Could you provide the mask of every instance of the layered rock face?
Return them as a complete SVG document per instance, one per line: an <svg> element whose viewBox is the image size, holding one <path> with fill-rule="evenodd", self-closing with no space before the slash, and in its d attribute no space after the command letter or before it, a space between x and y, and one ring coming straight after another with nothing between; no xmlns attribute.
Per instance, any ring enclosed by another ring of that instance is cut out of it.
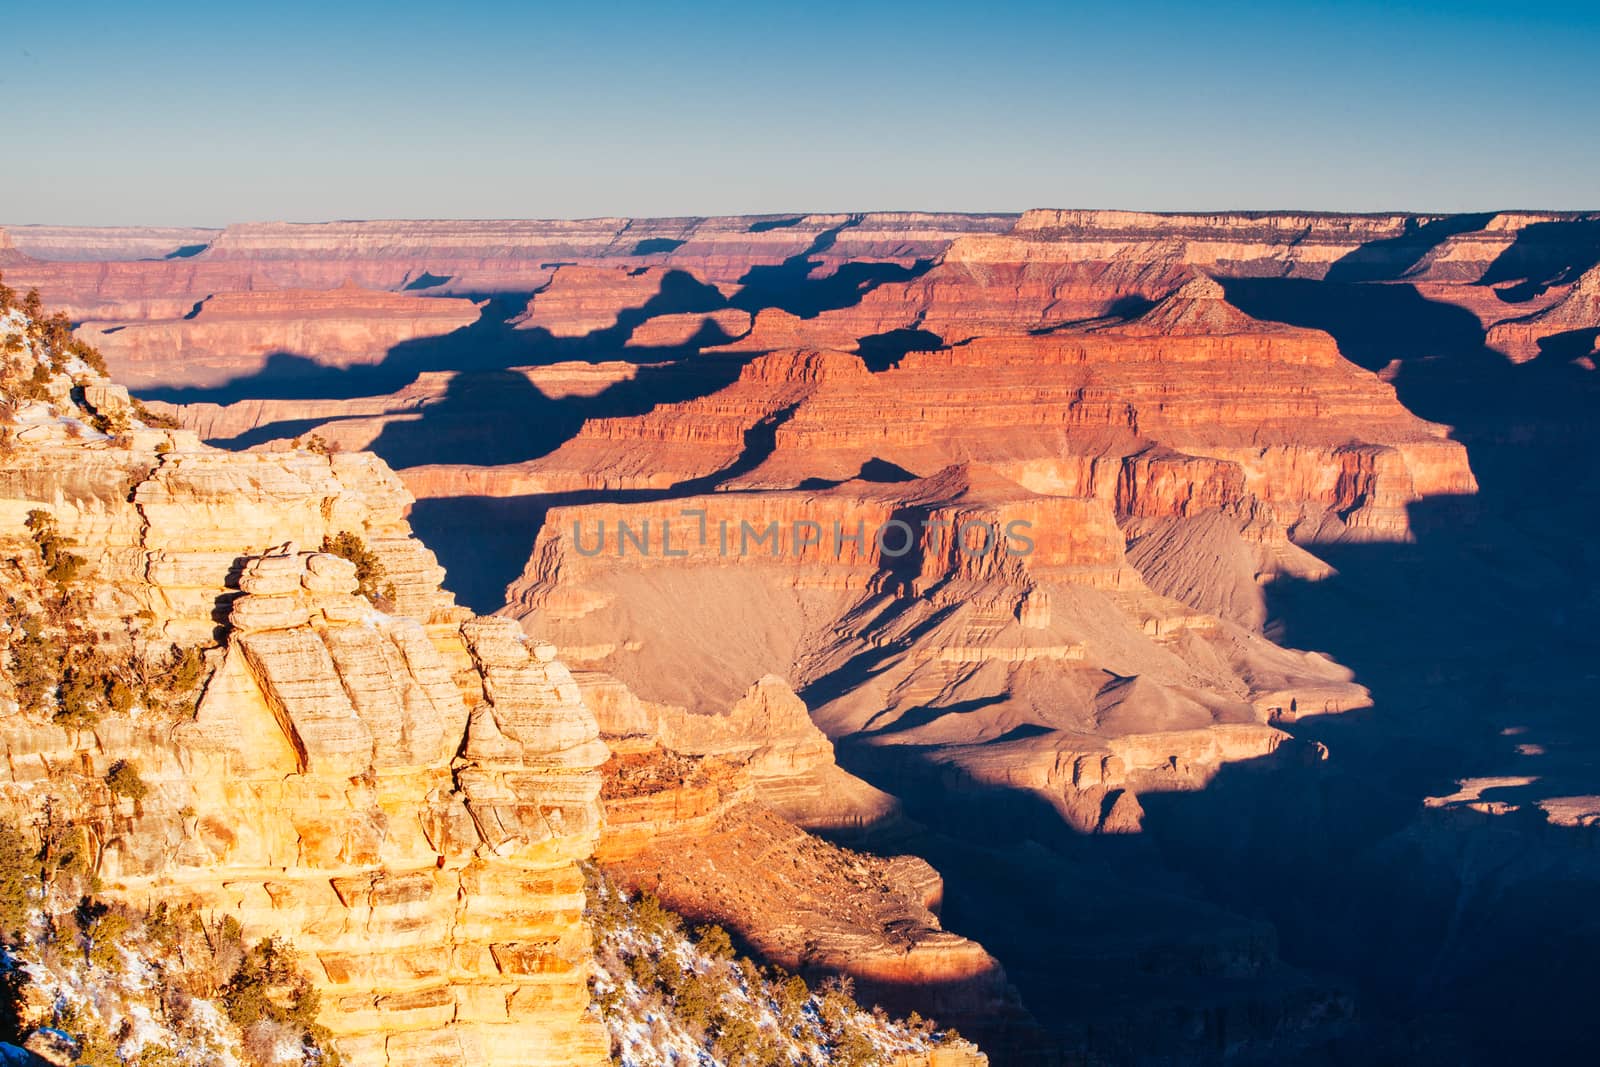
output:
<svg viewBox="0 0 1600 1067"><path fill-rule="evenodd" d="M196 254L219 235L219 229L186 227L108 227L41 225L6 226L13 247L28 257L44 261L149 260L183 258Z"/></svg>
<svg viewBox="0 0 1600 1067"><path fill-rule="evenodd" d="M599 770L608 755L574 681L548 645L530 644L511 620L471 619L438 585L443 573L402 518L410 495L372 455L233 455L202 446L188 432L148 429L129 417L126 393L85 371L55 369L43 398L16 410L0 463L0 529L11 543L12 599L20 610L42 613L56 595L25 561L38 555L23 518L41 511L82 561L59 596L80 595L77 626L138 661L158 662L167 647L208 648L198 702L190 713L134 705L75 727L15 709L4 728L0 805L11 824L28 827L47 814L80 834L105 895L141 904L194 904L203 914L236 917L249 937L286 937L322 994L322 1018L347 1064L602 1063L606 1038L588 1008L591 955L578 862L591 855L600 829ZM331 554L296 549L335 534L356 534L367 542L385 577L384 611L358 592L357 565ZM107 771L117 763L138 767L146 788L137 800L107 792ZM113 439L82 426L111 416L130 425Z"/></svg>
<svg viewBox="0 0 1600 1067"><path fill-rule="evenodd" d="M822 350L782 350L750 359L733 384L704 398L659 406L644 416L590 419L571 439L546 457L479 477L480 490L496 496L588 490L657 490L702 483L725 489L778 490L815 480L839 482L880 468L898 478L933 475L949 464L976 462L1042 497L1101 501L1119 516L1185 518L1219 508L1253 516L1255 536L1303 540L1408 537L1406 504L1426 496L1471 494L1477 486L1460 445L1398 404L1392 387L1343 360L1328 335L1256 321L1229 305L1214 282L1189 281L1135 320L1021 337L985 337L945 349L908 353L891 368L873 374L858 355Z"/></svg>
<svg viewBox="0 0 1600 1067"><path fill-rule="evenodd" d="M219 232L15 227L22 244L5 236L12 285L38 287L49 304L106 328L153 319L180 318L210 296L269 290L336 290L345 285L428 294L532 293L550 282L558 264L612 264L625 271L674 262L713 282L740 280L759 268L776 270L790 260L827 273L854 259L866 258L904 265L935 257L950 240L965 233L1000 231L1012 225L1015 215L868 214L633 220L437 222L421 221L238 225ZM188 340L218 360L238 357L228 338L199 336ZM389 317L351 297L348 315L379 320ZM177 364L160 381L174 386L188 382Z"/></svg>
<svg viewBox="0 0 1600 1067"><path fill-rule="evenodd" d="M79 326L79 334L102 351L118 368L119 378L133 389L170 382L174 366L181 366L186 382L209 387L262 372L274 355L315 353L318 366L342 367L381 362L396 345L450 333L477 321L479 309L466 299L434 299L344 286L334 290L275 290L217 294L203 299L184 317L127 322L88 321Z"/></svg>
<svg viewBox="0 0 1600 1067"><path fill-rule="evenodd" d="M358 1063L591 1062L604 1052L587 1018L587 952L581 882L575 864L591 851L600 821L597 767L606 755L568 673L498 622L466 622L455 641L431 639L420 622L378 614L355 593L355 567L332 556L290 552L251 559L239 580L244 595L232 604L225 655L191 722L176 729L177 763L187 773L162 787L188 793L199 833L190 853L106 872L130 893L190 898L203 908L227 907L251 930L282 931L315 960L340 1053ZM480 687L463 695L457 679L462 638L471 657L462 680ZM147 840L136 826L127 839Z"/></svg>
<svg viewBox="0 0 1600 1067"><path fill-rule="evenodd" d="M1487 339L1489 344L1519 362L1535 359L1547 348L1557 357L1592 359L1600 332L1600 266L1595 266L1582 275L1549 306L1528 316L1500 321L1488 330Z"/></svg>

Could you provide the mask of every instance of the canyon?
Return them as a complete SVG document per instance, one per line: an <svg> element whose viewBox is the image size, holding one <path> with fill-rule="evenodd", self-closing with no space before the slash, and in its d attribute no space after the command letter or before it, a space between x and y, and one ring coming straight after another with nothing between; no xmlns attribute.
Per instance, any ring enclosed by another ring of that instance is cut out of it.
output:
<svg viewBox="0 0 1600 1067"><path fill-rule="evenodd" d="M528 640L514 619L473 616L439 585L446 575L403 518L412 497L386 465L369 453L226 453L160 421L17 311L7 310L0 510L8 543L1 699L8 701L0 809L8 833L35 833L45 856L65 850L85 858L83 872L47 875L46 900L82 873L96 902L150 916L226 916L246 939L285 938L319 997L322 1050L348 1064L608 1063L606 1033L590 1002L595 969L585 879L592 855L631 855L626 801L603 832L603 773L633 733L625 690L609 705L589 699L549 643ZM836 767L831 746L779 679L754 687L733 730L706 732L685 718L646 724L672 759L713 760L724 787L713 808L764 821L822 873L856 866L775 813L824 822L832 809L810 796L821 785L887 811L894 802ZM997 963L972 942L938 928L936 873L908 857L892 864L891 912L841 926L846 944L881 943L880 969L953 956L1000 997L1014 998ZM900 1067L982 1067L984 1056L954 1034L895 1057ZM29 1049L49 1049L58 1006L34 996ZM151 1056L151 1042L189 1040L145 1027L125 1055ZM641 845L694 825L675 809ZM811 972L850 973L829 960L791 959ZM124 1002L134 994L115 987L94 997ZM906 912L921 925L888 938ZM837 899L813 903L820 917L839 911ZM104 1021L132 1020L125 1003Z"/></svg>
<svg viewBox="0 0 1600 1067"><path fill-rule="evenodd" d="M107 882L133 900L173 885L259 929L291 928L320 963L340 1048L372 1062L486 1062L537 1032L552 1064L605 1055L585 1006L579 860L695 919L722 923L758 958L812 976L849 975L870 1001L955 1023L998 1063L1560 1059L1593 1040L1581 960L1598 945L1584 901L1600 881L1592 850L1600 735L1582 709L1596 621L1593 441L1600 214L1518 212L1428 216L1036 210L1019 215L860 214L557 222L247 224L218 230L0 229L5 284L40 290L151 411L183 426L85 442L40 421L7 463L6 533L42 505L93 558L104 621L126 615L164 642L214 645L194 721L169 734L81 738L35 726L13 742L11 807L26 812L44 783L136 757L158 789L137 813L104 798L78 814L108 848ZM315 548L343 530L362 534L394 587L384 612L361 606L342 563Z"/></svg>

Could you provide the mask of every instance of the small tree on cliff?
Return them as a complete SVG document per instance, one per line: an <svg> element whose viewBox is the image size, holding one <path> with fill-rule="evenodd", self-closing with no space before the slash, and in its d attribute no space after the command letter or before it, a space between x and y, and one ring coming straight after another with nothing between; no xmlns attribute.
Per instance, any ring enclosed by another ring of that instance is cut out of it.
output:
<svg viewBox="0 0 1600 1067"><path fill-rule="evenodd" d="M324 536L321 548L323 552L344 558L355 565L359 593L374 603L393 600L395 593L392 583L384 582L385 574L384 569L376 554L367 547L364 541L359 535L349 531L341 531L337 536Z"/></svg>

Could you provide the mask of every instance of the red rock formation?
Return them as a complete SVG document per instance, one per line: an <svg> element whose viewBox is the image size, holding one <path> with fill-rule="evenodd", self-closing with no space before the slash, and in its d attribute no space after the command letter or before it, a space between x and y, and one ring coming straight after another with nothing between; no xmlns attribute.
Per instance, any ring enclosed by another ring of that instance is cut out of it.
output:
<svg viewBox="0 0 1600 1067"><path fill-rule="evenodd" d="M1062 732L1028 746L1048 767L1059 763L1061 744L1076 752L1098 728L1075 709L1088 708L1111 647L1115 674L1161 674L1177 663L1161 648L1179 634L1212 634L1225 645L1233 640L1216 622L1153 595L1123 562L1122 538L1107 503L1034 493L982 470L962 466L916 482L883 484L852 482L829 490L726 493L620 506L552 509L509 610L534 621L574 660L620 676L644 698L708 711L731 706L747 678L776 670L812 685L866 654L880 658L873 682L813 711L835 736L873 728L897 738L981 739L1016 723L1005 710L1018 697ZM1257 687L1214 674L1210 683L1226 693L1203 717L1256 717L1248 702L1262 696L1260 718L1281 689L1300 684L1310 693L1326 690L1346 707L1362 700L1341 674L1269 648L1255 652ZM933 734L912 725L919 700L957 701L957 694L994 701L995 711L950 718ZM1116 615L1143 652L1089 636L1107 617ZM1144 731L1173 725L1141 713L1125 721ZM898 732L882 728L906 717Z"/></svg>
<svg viewBox="0 0 1600 1067"><path fill-rule="evenodd" d="M8 611L46 628L57 664L74 645L106 650L128 678L166 678L175 642L193 655L194 677L170 705L142 685L123 706L87 705L85 724L65 726L50 690L28 697L14 663L20 626L3 627L0 817L30 835L45 811L83 844L85 886L110 901L196 907L201 915L236 920L248 937L292 940L329 1033L322 1046L352 1065L433 1067L510 1062L565 1067L604 1061L604 1033L586 1008L592 956L579 868L599 838L602 742L569 672L507 619L472 619L439 584L445 574L403 518L410 499L389 470L371 454L233 454L201 445L190 432L141 426L125 392L61 349L61 339L6 312L5 443L0 452L0 540L4 540ZM385 582L382 595L361 596L356 564L328 553L296 551L339 533L360 537ZM74 575L50 581L27 529L41 512L75 549ZM140 767L138 800L121 800L105 788L109 770ZM93 421L121 423L112 436L85 428Z"/></svg>
<svg viewBox="0 0 1600 1067"><path fill-rule="evenodd" d="M842 353L790 349L754 359L731 386L705 399L659 406L645 417L592 420L562 449L525 467L526 485L659 488L729 469L746 451L747 436L771 424L771 454L727 483L742 488L795 486L809 478L848 479L875 460L921 475L967 458L984 462L1034 490L1120 502L1125 513L1151 515L1158 506L1180 515L1196 498L1208 506L1243 503L1251 497L1274 506L1285 527L1332 510L1347 528L1404 537L1403 503L1422 495L1471 492L1475 484L1461 447L1399 405L1390 386L1344 360L1327 334L1256 321L1225 302L1214 282L1190 281L1133 322L1062 330L1043 335L982 338L940 351L910 353L891 370L871 375L859 358ZM1166 478L1167 489L1142 493L1142 481ZM1167 453L1159 464L1148 448L1153 441Z"/></svg>
<svg viewBox="0 0 1600 1067"><path fill-rule="evenodd" d="M999 964L977 943L942 929L926 898L939 896L939 875L915 857L880 858L846 851L800 832L759 807L735 806L720 814L708 829L692 835L665 833L640 852L608 863L608 871L625 885L653 892L673 909L691 917L721 923L772 962L807 975L844 974L852 977L864 1002L884 1005L894 1011L930 1013L944 1023L967 1027L976 1021L993 1028L1025 1018Z"/></svg>
<svg viewBox="0 0 1600 1067"><path fill-rule="evenodd" d="M1532 314L1498 322L1488 331L1487 343L1519 363L1539 357L1542 342L1563 335L1571 335L1578 345L1567 357L1592 355L1600 332L1600 265L1591 268L1549 306Z"/></svg>
<svg viewBox="0 0 1600 1067"><path fill-rule="evenodd" d="M628 347L676 347L694 342L704 346L716 344L715 334L719 332L726 338L738 339L751 329L752 317L748 312L733 308L725 308L708 313L690 312L656 315L634 328L627 342Z"/></svg>
<svg viewBox="0 0 1600 1067"><path fill-rule="evenodd" d="M680 913L725 925L769 960L811 976L849 975L869 1001L936 1015L945 1024L1026 1019L998 964L977 943L941 929L935 914L942 895L939 874L916 857L872 858L841 849L804 833L799 826L837 830L899 820L895 801L834 765L832 746L809 719L805 707L779 678L762 678L722 715L642 702L615 678L597 672L578 672L578 683L614 753L603 769L606 824L596 855L613 878L634 889L651 891Z"/></svg>
<svg viewBox="0 0 1600 1067"><path fill-rule="evenodd" d="M643 268L636 270L608 267L564 266L556 267L549 281L529 299L526 311L512 321L518 329L542 329L557 337L581 337L616 326L622 311L641 308L661 291L664 272L662 268Z"/></svg>
<svg viewBox="0 0 1600 1067"><path fill-rule="evenodd" d="M275 290L219 293L200 302L190 315L131 323L84 322L78 335L99 349L134 389L165 385L211 386L259 372L272 354L301 354L321 365L340 367L381 362L396 344L448 333L476 321L480 310L468 299L430 298L344 286L329 290Z"/></svg>
<svg viewBox="0 0 1600 1067"><path fill-rule="evenodd" d="M128 321L182 315L208 294L266 288L334 288L349 281L366 288L399 289L412 284L427 293L531 292L548 282L556 265L613 263L630 269L668 261L712 282L735 282L756 265L775 265L817 248L814 259L824 274L855 258L906 264L933 257L958 235L1005 230L1016 216L886 213L882 214L653 219L344 222L316 224L257 223L232 226L214 235L205 249L190 258L57 263L15 254L13 285L37 286L51 305L65 309L73 318ZM139 245L141 238L108 228L83 231L75 243L83 250L95 243L106 252Z"/></svg>
<svg viewBox="0 0 1600 1067"><path fill-rule="evenodd" d="M856 800L830 753L977 842L1013 818L1031 843L1135 832L1161 818L1154 794L1239 786L1241 767L1316 766L1328 750L1290 740L1280 724L1366 703L1361 681L1320 653L1280 647L1282 609L1275 584L1338 578L1338 591L1365 592L1314 555L1328 542L1413 538L1413 516L1478 488L1457 433L1405 409L1401 395L1436 403L1447 348L1489 365L1472 325L1520 359L1551 337L1594 331L1594 270L1570 288L1555 283L1592 262L1578 238L1596 217L1548 214L1444 216L1036 211L1015 222L935 216L239 227L183 264L109 264L92 281L73 264L45 264L92 300L126 301L128 321L185 287L229 279L226 290L361 283L423 292L514 291L530 359L594 355L596 363L523 368L532 420L552 415L582 429L529 446L525 461L494 467L440 462L402 472L419 498L457 498L476 552L523 521L533 549L507 611L559 645L603 728L620 740L608 794L613 854L711 916L719 891L753 931L777 921L746 910L741 888L771 875L733 846L767 831L740 813L767 802L799 820L839 818L820 798ZM1264 925L1197 913L1151 934L1137 919L1173 906L1154 892L1122 905L1130 887L1043 889L1084 873L1034 857L1020 863L1018 906L1072 947L1071 998L1126 1049L1173 1004L1218 1003L1230 1039L1240 1019L1304 1022L1338 1000L1316 986L1284 982ZM474 417L463 377L442 366L385 398L192 406L178 413L211 436L317 431L353 448L384 440L391 428L455 449ZM961 524L1028 523L1029 552L967 551L946 533ZM867 954L886 976L928 981L960 953L928 970ZM1477 796L1440 799L1442 811L1513 810ZM1330 326L1335 335L1253 317L1242 309ZM1179 1012L1182 1026L1213 1035L1224 1025ZM907 523L903 554L875 535ZM664 299L667 277L704 302ZM1561 818L1580 821L1589 808L1562 797ZM1411 559L1394 543L1357 558ZM762 837L789 859L789 830ZM475 497L512 498L472 512Z"/></svg>
<svg viewBox="0 0 1600 1067"><path fill-rule="evenodd" d="M8 265L16 263L27 263L31 261L26 256L17 250L11 234L4 229L0 229L0 265Z"/></svg>

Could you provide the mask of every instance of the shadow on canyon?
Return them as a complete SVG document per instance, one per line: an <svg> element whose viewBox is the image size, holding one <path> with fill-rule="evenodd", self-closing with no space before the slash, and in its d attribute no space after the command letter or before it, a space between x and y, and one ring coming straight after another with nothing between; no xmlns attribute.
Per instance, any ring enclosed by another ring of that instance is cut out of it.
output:
<svg viewBox="0 0 1600 1067"><path fill-rule="evenodd" d="M1479 281L1481 285L1504 286L1496 291L1508 302L1521 302L1541 295L1551 287L1571 283L1586 271L1600 263L1600 218L1590 216L1583 219L1535 223L1521 228L1512 244L1494 260Z"/></svg>
<svg viewBox="0 0 1600 1067"><path fill-rule="evenodd" d="M409 516L414 531L435 554L449 575L448 586L461 603L488 614L505 604L506 587L523 573L550 509L595 504L622 504L691 496L714 491L720 483L753 470L775 451L777 429L794 414L795 404L772 413L745 432L741 454L729 465L711 474L658 489L613 490L609 489L499 497L461 496L418 499Z"/></svg>
<svg viewBox="0 0 1600 1067"><path fill-rule="evenodd" d="M864 217L856 214L837 226L818 234L809 248L775 265L751 267L740 280L740 288L729 305L755 314L766 309L780 310L803 319L813 318L822 313L854 306L868 292L884 283L909 281L926 273L934 264L933 259L919 259L908 267L893 263L850 261L840 265L836 271L820 277L812 276L824 262L814 258L833 247L842 232L861 224Z"/></svg>
<svg viewBox="0 0 1600 1067"><path fill-rule="evenodd" d="M1481 230L1495 217L1495 213L1451 215L1425 222L1412 218L1405 219L1405 232L1398 237L1369 242L1342 257L1329 267L1324 280L1331 282L1368 282L1397 280L1418 265L1427 255L1450 237Z"/></svg>
<svg viewBox="0 0 1600 1067"><path fill-rule="evenodd" d="M550 286L525 292L465 294L480 304L477 320L448 334L402 342L392 347L379 362L341 367L326 365L309 356L288 352L273 353L260 370L211 386L159 387L142 390L142 398L178 404L205 403L227 404L242 400L345 400L389 395L414 384L422 374L445 372L460 374L503 371L518 366L542 366L567 361L616 361L647 364L690 360L703 349L735 340L708 318L696 333L678 344L633 347L628 342L638 325L662 315L710 314L730 308L755 313L774 308L804 319L852 306L878 285L915 278L933 267L933 260L918 260L909 267L890 262L845 262L829 273L815 274L827 264L817 256L833 247L840 233L861 223L859 215L819 234L807 249L776 264L751 266L739 280L739 289L732 299L684 269L663 268L658 289L639 305L620 310L612 324L575 336L560 336L521 320L530 303ZM405 288L410 289L432 276L424 274ZM636 276L654 268L640 267L630 273Z"/></svg>
<svg viewBox="0 0 1600 1067"><path fill-rule="evenodd" d="M274 353L260 370L214 386L153 388L142 391L143 398L179 404L229 404L243 400L320 401L386 397L412 386L425 374L449 374L443 397L396 414L369 447L396 469L432 463L495 465L522 462L545 456L573 437L587 419L641 415L658 405L704 397L728 385L756 352L702 356L700 351L735 340L709 316L730 307L755 313L770 306L804 318L850 306L879 284L916 276L932 264L845 263L835 272L815 276L825 262L816 257L862 219L853 217L819 235L807 249L775 265L750 267L732 301L685 270L666 268L655 292L637 306L621 310L611 325L576 336L558 336L520 321L530 302L542 291L480 295L477 320L448 334L397 343L379 362L337 368L297 353ZM604 361L637 364L636 370L591 395L551 396L513 368ZM367 416L309 416L280 419L210 443L238 449L302 435L321 425ZM660 315L707 315L695 333L671 345L629 345L637 326ZM884 365L915 347L938 347L940 338L923 330L869 340L867 358ZM407 288L439 280L423 274Z"/></svg>
<svg viewBox="0 0 1600 1067"><path fill-rule="evenodd" d="M944 873L946 925L986 944L1052 1038L1010 1020L972 1028L997 1063L1474 1063L1587 1061L1600 1039L1594 959L1600 956L1600 863L1592 828L1555 825L1539 805L1593 791L1600 728L1588 706L1597 648L1594 529L1600 506L1594 472L1596 383L1572 361L1584 338L1552 338L1535 361L1518 366L1486 347L1482 325L1468 310L1429 299L1399 279L1460 227L1447 220L1349 255L1325 280L1225 279L1228 299L1255 316L1329 331L1349 360L1389 377L1408 409L1447 426L1466 446L1481 489L1473 498L1431 498L1409 506L1414 542L1312 545L1338 572L1320 583L1284 581L1269 587L1272 637L1289 646L1326 651L1373 691L1374 708L1287 724L1291 739L1270 756L1225 766L1201 791L1141 794L1143 832L1133 835L1075 833L1048 799L1030 791L974 785L931 750L840 738L840 763L900 798L923 830L897 825L851 843L886 852L917 851ZM413 522L446 563L465 601L492 604L523 565L549 506L682 495L694 486L653 492L419 502ZM1518 239L1483 276L1508 299L1574 278L1600 257L1600 237L1580 221ZM1493 777L1480 796L1499 807L1430 809L1424 800L1454 794L1459 779ZM810 688L811 703L857 682L873 665L863 660ZM485 528L512 539L481 587L465 592L485 561ZM913 330L882 339L884 363L929 340ZM736 467L754 467L771 445L754 433ZM804 278L797 263L771 268L756 280ZM977 708L932 706L917 714L920 722ZM787 309L818 309L837 296L812 295Z"/></svg>
<svg viewBox="0 0 1600 1067"><path fill-rule="evenodd" d="M700 345L723 343L731 339L709 324L686 343L674 346L629 348L627 342L634 329L645 320L660 315L715 311L727 305L719 291L681 270L664 271L658 290L641 305L621 311L613 325L574 337L557 336L542 327L523 327L518 319L542 290L472 296L481 305L477 320L450 333L405 341L391 347L380 362L342 367L326 365L309 356L286 352L272 354L261 369L215 386L153 388L142 391L145 398L173 403L231 403L241 400L342 400L389 395L413 384L424 374L443 372L465 374L502 371L515 366L541 366L568 360L593 361L600 359L649 364L693 355Z"/></svg>
<svg viewBox="0 0 1600 1067"><path fill-rule="evenodd" d="M1350 668L1375 697L1372 709L1299 719L1274 755L1225 766L1201 791L1140 794L1144 829L1137 835L1079 835L1042 796L966 781L934 751L841 738L838 758L848 769L904 799L909 816L938 832L891 829L865 847L919 851L946 876L946 925L984 943L1003 963L1030 1010L1054 1032L1053 1050L1014 1044L1005 1033L982 1035L1002 1053L997 1062L1420 1064L1588 1063L1599 1045L1600 952L1600 856L1593 826L1552 823L1560 798L1599 794L1600 724L1591 708L1600 649L1594 532L1600 509L1594 466L1600 387L1563 340L1520 367L1488 348L1476 316L1397 284L1250 278L1224 282L1230 300L1256 316L1330 331L1349 360L1389 375L1408 409L1447 426L1466 445L1481 492L1411 504L1412 543L1351 542L1308 546L1338 570L1323 582L1280 581L1268 587L1271 637L1288 646L1321 650ZM1425 805L1481 775L1485 809ZM1552 253L1534 264L1549 277L1575 277L1583 262ZM1351 260L1375 277L1383 256ZM1546 250L1582 242L1545 234ZM926 708L924 721L966 708ZM1402 254L1426 254L1420 236Z"/></svg>
<svg viewBox="0 0 1600 1067"><path fill-rule="evenodd" d="M966 782L932 750L840 739L840 763L904 800L909 816L938 832L891 827L857 846L922 854L946 876L945 924L986 944L1053 1038L1007 1023L975 1031L997 1063L1556 1063L1589 1060L1597 1044L1600 858L1591 829L1554 826L1537 805L1594 789L1600 726L1589 709L1597 647L1595 445L1596 376L1571 363L1584 338L1553 338L1534 361L1518 366L1488 348L1477 316L1397 281L1461 226L1445 219L1350 253L1323 280L1223 279L1229 300L1255 316L1329 331L1349 360L1390 377L1404 405L1465 442L1481 491L1473 498L1432 498L1409 506L1415 542L1312 545L1339 573L1319 583L1279 582L1269 588L1272 637L1289 646L1326 651L1373 691L1374 708L1288 724L1293 739L1269 757L1228 765L1201 791L1141 794L1142 834L1081 835L1039 794ZM380 366L345 371L304 366L295 356L222 390L149 394L179 402L265 396L304 399L388 394L430 371L455 371L444 399L385 429L372 448L398 468L433 462L510 463L549 454L591 417L633 414L721 389L750 356L696 357L701 338L667 350L622 348L641 316L576 340L511 327L529 295L492 298L477 323L451 335L398 346ZM782 411L747 434L744 452L727 471L662 490L419 500L412 524L445 564L462 603L491 610L523 567L550 507L679 497L753 468L770 454ZM926 267L870 263L840 279L809 277L842 226L783 264L752 269L732 306L815 315ZM1600 230L1585 221L1530 225L1483 275L1506 299L1528 299L1600 262ZM595 357L653 364L591 397L550 397L509 367ZM1501 814L1424 807L1471 776L1500 777L1482 796L1507 806ZM649 315L729 306L692 279L664 284ZM864 340L863 357L882 366L938 337L915 328ZM860 661L806 693L812 703L859 680ZM301 432L290 419L223 443L235 447ZM921 721L978 709L933 706L916 713ZM862 473L893 482L906 473L887 464Z"/></svg>
<svg viewBox="0 0 1600 1067"><path fill-rule="evenodd" d="M817 236L807 249L775 265L751 267L740 280L741 289L732 300L683 269L664 269L657 290L638 306L622 310L611 325L577 336L558 336L517 321L540 291L483 295L477 320L451 333L396 344L379 363L336 368L294 353L275 353L261 370L216 386L144 389L143 398L174 403L232 403L243 400L316 401L390 397L428 374L449 374L443 396L409 410L395 409L368 448L397 470L430 464L503 465L538 459L571 440L588 419L639 416L658 406L707 396L729 385L758 351L702 355L700 351L734 340L708 316L719 310L777 308L804 318L850 306L881 283L915 277L933 264L920 260L908 267L892 263L844 263L837 272L815 275L826 263L817 257L862 218L856 215ZM478 611L492 611L503 603L504 586L520 574L547 509L568 504L630 501L711 490L718 481L752 468L771 451L771 440L747 439L744 453L734 466L713 476L660 491L597 491L507 498L463 496L419 500L412 511L413 526L439 557L460 600ZM569 362L621 361L637 367L593 394L552 396L514 368ZM322 426L371 416L339 415L283 418L210 443L235 450L302 436ZM660 315L708 315L696 333L673 345L629 346L637 326ZM885 366L913 348L940 346L940 338L923 330L868 339L868 360ZM755 427L756 438L774 433L781 413ZM406 288L443 281L424 274ZM770 229L794 224L798 218L772 220Z"/></svg>

